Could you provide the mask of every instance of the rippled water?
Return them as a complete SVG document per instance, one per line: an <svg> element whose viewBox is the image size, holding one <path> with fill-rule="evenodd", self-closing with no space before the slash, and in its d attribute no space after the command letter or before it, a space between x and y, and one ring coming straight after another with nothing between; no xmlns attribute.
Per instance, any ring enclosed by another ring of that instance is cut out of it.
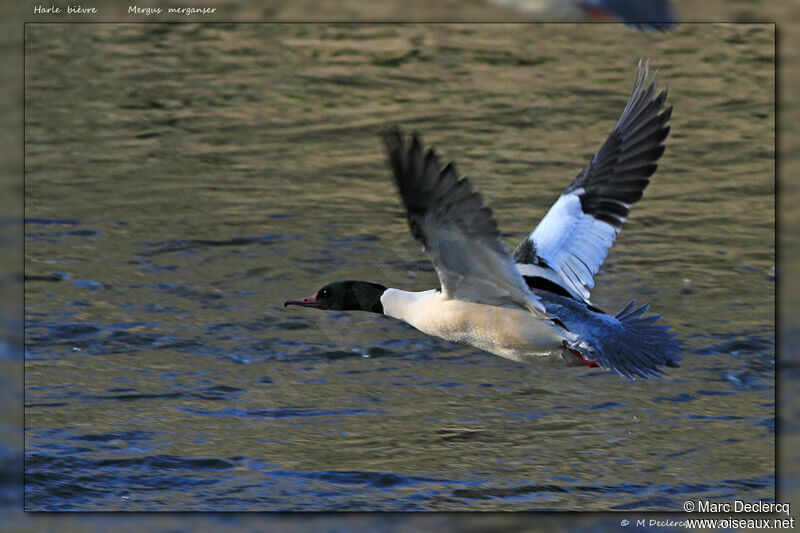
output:
<svg viewBox="0 0 800 533"><path fill-rule="evenodd" d="M30 510L166 510L641 509L678 510L686 498L765 500L774 499L774 30L771 25L685 26L668 35L642 34L612 25L28 25L26 29L26 507ZM661 380L629 382L609 373L548 363L527 366L425 336L401 323L368 313L325 313L281 306L286 298L304 296L335 279L368 279L411 290L434 287L436 275L407 230L377 135L391 121L417 130L486 194L510 246L523 237L604 140L626 102L638 58L650 57L675 104L668 147L659 170L597 278L593 301L613 311L634 297L649 303L686 341L683 365Z"/></svg>

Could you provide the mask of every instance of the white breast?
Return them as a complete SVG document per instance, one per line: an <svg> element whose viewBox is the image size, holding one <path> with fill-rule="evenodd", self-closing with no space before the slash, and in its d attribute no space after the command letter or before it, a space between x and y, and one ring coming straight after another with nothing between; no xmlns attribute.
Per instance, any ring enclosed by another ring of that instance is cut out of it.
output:
<svg viewBox="0 0 800 533"><path fill-rule="evenodd" d="M409 292L396 289L387 289L381 297L384 314L405 321L424 333L452 341L474 346L500 356L519 361L541 356L560 356L563 340L574 340L570 333L546 320L538 318L526 309L501 307L443 298L441 293L435 290L419 292Z"/></svg>

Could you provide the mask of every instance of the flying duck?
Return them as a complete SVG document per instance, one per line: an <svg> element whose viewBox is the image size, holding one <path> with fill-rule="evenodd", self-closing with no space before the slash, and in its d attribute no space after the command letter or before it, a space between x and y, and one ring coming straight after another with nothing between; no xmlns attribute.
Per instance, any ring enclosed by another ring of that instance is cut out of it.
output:
<svg viewBox="0 0 800 533"><path fill-rule="evenodd" d="M672 6L670 0L579 0L578 5L587 15L590 19L598 21L616 21L625 23L643 30L647 29L657 31L669 30L677 25L677 19Z"/></svg>
<svg viewBox="0 0 800 533"><path fill-rule="evenodd" d="M570 364L604 368L627 378L661 376L663 366L678 367L680 344L666 326L655 324L661 316L643 316L650 306L635 307L635 299L614 315L605 313L589 301L596 274L633 206L641 197L664 150L672 107L664 107L667 89L657 94L657 73L648 85L649 65L639 63L632 94L610 136L544 216L536 228L510 253L502 241L490 208L466 178L460 178L453 163L442 166L433 149L424 150L418 135L413 134L408 142L398 127L390 127L382 135L412 235L419 241L435 266L441 287L416 293L365 281L340 281L328 284L308 298L285 301L285 306L294 305L329 310L371 311L402 320L426 334L473 346L514 361L529 362L543 356L560 357Z"/></svg>
<svg viewBox="0 0 800 533"><path fill-rule="evenodd" d="M621 22L642 30L664 31L675 27L678 22L671 0L489 0L490 3L532 15L544 19L552 21L588 20L608 22Z"/></svg>

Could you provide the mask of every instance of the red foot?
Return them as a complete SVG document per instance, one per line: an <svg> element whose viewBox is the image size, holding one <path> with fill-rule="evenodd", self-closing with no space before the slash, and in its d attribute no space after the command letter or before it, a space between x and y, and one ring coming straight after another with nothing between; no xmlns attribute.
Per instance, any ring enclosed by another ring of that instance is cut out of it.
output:
<svg viewBox="0 0 800 533"><path fill-rule="evenodd" d="M599 365L594 361L588 360L578 351L567 348L567 349L575 355L581 363L588 367L599 367Z"/></svg>
<svg viewBox="0 0 800 533"><path fill-rule="evenodd" d="M596 8L590 7L583 7L588 14L591 20L602 22L606 22L615 20L609 14Z"/></svg>

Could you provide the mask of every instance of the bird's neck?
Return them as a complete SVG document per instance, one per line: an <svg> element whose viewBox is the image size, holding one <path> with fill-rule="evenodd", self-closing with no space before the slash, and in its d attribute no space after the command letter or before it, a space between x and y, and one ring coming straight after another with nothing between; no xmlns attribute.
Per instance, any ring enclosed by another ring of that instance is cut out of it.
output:
<svg viewBox="0 0 800 533"><path fill-rule="evenodd" d="M381 296L381 302L383 309L383 314L405 321L413 325L413 317L419 310L430 306L430 298L435 297L438 291L434 289L425 291L417 292L406 291L398 289L388 288Z"/></svg>
<svg viewBox="0 0 800 533"><path fill-rule="evenodd" d="M375 283L363 281L354 281L350 291L348 291L348 296L347 300L343 306L343 310L356 310L365 311L383 314L384 310L381 299L387 289L385 286Z"/></svg>

